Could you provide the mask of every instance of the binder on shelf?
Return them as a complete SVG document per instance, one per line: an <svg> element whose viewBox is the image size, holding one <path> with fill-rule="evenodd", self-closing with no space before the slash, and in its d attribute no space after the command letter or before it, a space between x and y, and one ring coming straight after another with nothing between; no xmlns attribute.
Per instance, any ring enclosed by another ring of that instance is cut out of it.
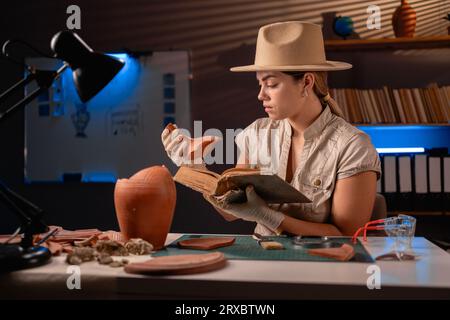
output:
<svg viewBox="0 0 450 320"><path fill-rule="evenodd" d="M409 211L414 210L414 206L413 199L414 198L412 186L412 179L411 160L411 156L398 156L398 172L399 186L398 203L398 207L402 210L407 210Z"/></svg>
<svg viewBox="0 0 450 320"><path fill-rule="evenodd" d="M384 195L386 200L388 211L394 211L399 209L398 203L397 182L397 160L395 156L383 156L384 184Z"/></svg>
<svg viewBox="0 0 450 320"><path fill-rule="evenodd" d="M442 186L441 157L433 156L428 156L428 174L429 190L428 199L430 207L430 210L435 211L443 211L443 205L442 200L443 193Z"/></svg>
<svg viewBox="0 0 450 320"><path fill-rule="evenodd" d="M444 209L446 212L450 212L450 156L447 156L443 157L443 186L443 197Z"/></svg>
<svg viewBox="0 0 450 320"><path fill-rule="evenodd" d="M414 189L415 193L413 202L415 211L424 211L428 210L428 179L427 160L428 156L424 154L417 154L414 158Z"/></svg>

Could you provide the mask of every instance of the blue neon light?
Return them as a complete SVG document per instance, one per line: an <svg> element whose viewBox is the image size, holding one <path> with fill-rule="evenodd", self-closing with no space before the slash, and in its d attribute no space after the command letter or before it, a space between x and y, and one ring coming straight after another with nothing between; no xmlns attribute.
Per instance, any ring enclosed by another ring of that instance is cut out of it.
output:
<svg viewBox="0 0 450 320"><path fill-rule="evenodd" d="M82 181L83 182L108 182L113 183L117 181L117 177L115 173L111 173L101 172L95 173L91 172L93 173L87 173L83 174Z"/></svg>
<svg viewBox="0 0 450 320"><path fill-rule="evenodd" d="M394 126L356 126L361 130L367 133L371 138L372 143L377 148L410 148L419 146L427 149L438 148L450 148L450 126L428 125L404 125L398 126L392 125Z"/></svg>
<svg viewBox="0 0 450 320"><path fill-rule="evenodd" d="M421 147L413 147L409 148L376 148L377 152L380 153L421 153L425 152L425 148Z"/></svg>

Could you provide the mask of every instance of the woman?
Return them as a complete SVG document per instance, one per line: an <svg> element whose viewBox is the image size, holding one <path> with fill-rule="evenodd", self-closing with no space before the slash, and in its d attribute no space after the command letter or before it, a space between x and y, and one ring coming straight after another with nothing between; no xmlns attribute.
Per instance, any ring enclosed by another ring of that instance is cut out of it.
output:
<svg viewBox="0 0 450 320"><path fill-rule="evenodd" d="M351 65L346 63L326 60L321 29L318 25L296 21L264 25L259 31L254 65L231 68L233 72L256 72L256 78L261 87L258 97L269 117L256 120L236 137L235 141L240 151L237 167L256 167L276 173L312 200L309 204L267 205L255 192L251 186L247 188L247 202L243 204L230 204L222 207L210 197L206 197L227 220L240 219L257 222L255 232L265 235L284 233L299 235L311 235L350 236L361 226L370 220L376 193L376 181L380 178L381 172L379 157L368 136L344 120L337 104L329 95L327 84L327 72L349 69ZM163 141L169 156L178 145L163 131ZM261 154L269 154L271 161L261 161Z"/></svg>

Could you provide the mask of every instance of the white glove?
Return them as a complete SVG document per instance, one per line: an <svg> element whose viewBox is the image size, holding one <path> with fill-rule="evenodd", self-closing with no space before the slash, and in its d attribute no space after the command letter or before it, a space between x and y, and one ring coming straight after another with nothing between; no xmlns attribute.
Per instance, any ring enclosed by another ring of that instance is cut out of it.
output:
<svg viewBox="0 0 450 320"><path fill-rule="evenodd" d="M247 186L246 190L247 202L242 204L221 204L216 201L213 196L207 196L207 200L213 205L222 209L228 213L247 221L251 221L259 223L269 228L275 232L280 225L285 217L281 212L270 209L265 201L259 197L255 191L253 186Z"/></svg>
<svg viewBox="0 0 450 320"><path fill-rule="evenodd" d="M221 139L220 137L212 136L199 137L194 139L182 134L181 130L174 125L176 129L171 132L166 126L161 135L161 139L166 152L170 159L178 166L184 165L192 167L204 167L205 165L203 158L212 151L214 147Z"/></svg>

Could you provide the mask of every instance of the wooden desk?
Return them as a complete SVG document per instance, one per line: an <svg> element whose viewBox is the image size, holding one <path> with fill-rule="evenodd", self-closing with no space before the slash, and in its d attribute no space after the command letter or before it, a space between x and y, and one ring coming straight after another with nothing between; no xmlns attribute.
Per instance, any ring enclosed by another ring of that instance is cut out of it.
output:
<svg viewBox="0 0 450 320"><path fill-rule="evenodd" d="M368 289L367 284L369 263L307 262L230 260L225 268L207 273L177 276L139 276L125 273L122 268L116 269L93 262L84 263L80 266L81 276L81 289L68 290L66 282L71 273L67 273L69 265L64 262L64 257L55 257L51 263L42 267L14 272L0 276L0 298L63 299L80 299L103 298L107 299L130 298L183 299L187 298L210 299L315 299L327 298L338 299L361 299L420 298L425 299L450 298L450 255L424 238L418 237L413 240L414 251L421 256L418 261L377 261L376 265L381 269L381 289ZM388 238L372 237L364 244L371 255L376 256L388 251L393 241ZM169 234L167 243L177 239L181 234ZM138 255L129 260L138 261L149 259Z"/></svg>

